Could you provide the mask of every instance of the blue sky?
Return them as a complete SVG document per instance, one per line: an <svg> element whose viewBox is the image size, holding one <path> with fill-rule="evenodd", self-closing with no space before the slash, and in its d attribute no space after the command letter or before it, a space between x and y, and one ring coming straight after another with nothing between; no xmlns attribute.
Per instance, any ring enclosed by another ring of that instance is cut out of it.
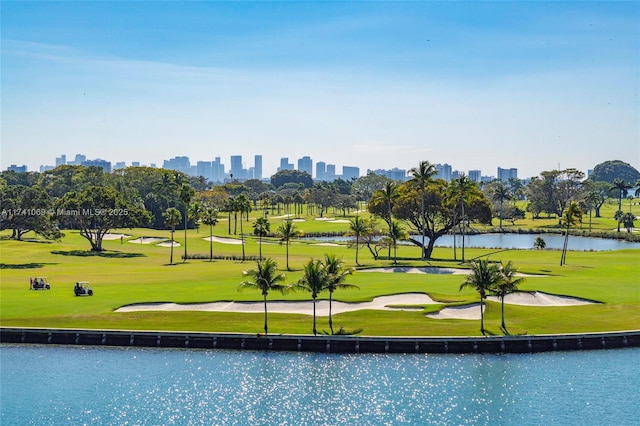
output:
<svg viewBox="0 0 640 426"><path fill-rule="evenodd" d="M65 153L71 160L76 153L112 161L155 163L180 155L188 155L193 163L220 157L228 168L230 155L244 155L247 168L253 165L253 154L263 154L264 175L274 174L282 156L292 162L307 154L316 161L361 168L411 168L422 160L450 164L457 170L481 169L484 175L496 175L496 167L517 167L522 178L548 169L574 167L585 171L603 160L622 159L640 170L640 2L62 2L1 2L2 170L12 164L26 164L31 171Z"/></svg>

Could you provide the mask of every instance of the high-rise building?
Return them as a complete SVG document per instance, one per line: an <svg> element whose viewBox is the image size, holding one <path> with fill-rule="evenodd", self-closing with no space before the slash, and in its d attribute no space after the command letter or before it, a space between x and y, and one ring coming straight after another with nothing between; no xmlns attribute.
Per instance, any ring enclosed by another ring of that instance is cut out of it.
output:
<svg viewBox="0 0 640 426"><path fill-rule="evenodd" d="M313 164L312 160L309 156L305 156L299 159L298 160L298 170L302 172L305 172L312 176L313 170Z"/></svg>
<svg viewBox="0 0 640 426"><path fill-rule="evenodd" d="M318 180L325 180L326 172L326 163L321 161L316 163L316 174L315 178Z"/></svg>
<svg viewBox="0 0 640 426"><path fill-rule="evenodd" d="M102 168L105 173L111 173L112 169L111 168L111 162L97 158L98 159L91 160L87 160L83 161L80 165L87 167L93 166Z"/></svg>
<svg viewBox="0 0 640 426"><path fill-rule="evenodd" d="M198 161L196 165L196 175L204 177L205 179L210 181L213 180L212 171L212 162L208 161Z"/></svg>
<svg viewBox="0 0 640 426"><path fill-rule="evenodd" d="M224 181L225 173L225 167L221 162L221 158L219 157L215 157L214 161L212 163L212 180L213 182L217 182L219 183Z"/></svg>
<svg viewBox="0 0 640 426"><path fill-rule="evenodd" d="M65 165L67 163L66 160L66 156L67 155L63 154L59 157L56 157L55 162L56 167L61 165Z"/></svg>
<svg viewBox="0 0 640 426"><path fill-rule="evenodd" d="M256 179L261 180L262 178L262 155L256 155L255 154L254 159L253 178Z"/></svg>
<svg viewBox="0 0 640 426"><path fill-rule="evenodd" d="M76 154L75 158L73 162L74 165L82 165L83 162L86 161L86 156L81 154Z"/></svg>
<svg viewBox="0 0 640 426"><path fill-rule="evenodd" d="M359 168L357 167L347 166L343 166L342 180L346 180L357 179L359 176Z"/></svg>
<svg viewBox="0 0 640 426"><path fill-rule="evenodd" d="M333 164L327 164L326 168L325 179L325 180L330 181L332 181L336 179L336 166Z"/></svg>
<svg viewBox="0 0 640 426"><path fill-rule="evenodd" d="M435 167L437 171L437 173L436 178L449 182L451 179L452 168L451 165L444 163L446 164L436 164Z"/></svg>
<svg viewBox="0 0 640 426"><path fill-rule="evenodd" d="M477 183L481 182L481 171L479 170L469 170L469 179L473 182L477 182Z"/></svg>
<svg viewBox="0 0 640 426"><path fill-rule="evenodd" d="M184 156L179 156L173 158L169 160L164 160L163 165L163 169L179 171L188 175L191 175L191 167L190 162L188 157Z"/></svg>
<svg viewBox="0 0 640 426"><path fill-rule="evenodd" d="M243 167L242 159L241 155L230 156L230 173L234 179L246 179L246 173Z"/></svg>
<svg viewBox="0 0 640 426"><path fill-rule="evenodd" d="M126 167L126 163L124 162L116 162L114 166L113 165L113 170L125 169Z"/></svg>
<svg viewBox="0 0 640 426"><path fill-rule="evenodd" d="M289 170L293 170L294 169L294 165L293 164L288 162L288 157L284 157L280 159L280 167L278 167L277 171Z"/></svg>
<svg viewBox="0 0 640 426"><path fill-rule="evenodd" d="M514 178L517 179L517 168L503 169L499 167L497 169L497 179L502 181L504 182L508 182L510 178Z"/></svg>
<svg viewBox="0 0 640 426"><path fill-rule="evenodd" d="M27 167L26 165L18 166L14 164L11 164L7 169L7 171L10 171L18 173L24 173L28 171Z"/></svg>

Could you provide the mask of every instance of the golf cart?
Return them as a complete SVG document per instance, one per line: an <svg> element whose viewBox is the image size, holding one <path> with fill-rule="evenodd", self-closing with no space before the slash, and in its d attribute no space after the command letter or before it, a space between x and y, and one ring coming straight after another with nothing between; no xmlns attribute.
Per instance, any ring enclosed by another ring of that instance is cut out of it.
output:
<svg viewBox="0 0 640 426"><path fill-rule="evenodd" d="M93 295L93 291L90 287L88 282L76 282L74 289L74 292L75 296L91 296Z"/></svg>
<svg viewBox="0 0 640 426"><path fill-rule="evenodd" d="M36 277L34 278L30 278L30 290L50 290L50 285L48 282L46 277Z"/></svg>

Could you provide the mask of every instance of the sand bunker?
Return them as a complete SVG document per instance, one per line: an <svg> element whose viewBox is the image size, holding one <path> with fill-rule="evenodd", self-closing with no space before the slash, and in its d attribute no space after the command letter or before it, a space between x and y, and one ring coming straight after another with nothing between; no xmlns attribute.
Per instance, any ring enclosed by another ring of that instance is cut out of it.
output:
<svg viewBox="0 0 640 426"><path fill-rule="evenodd" d="M165 247L171 247L171 246L175 247L179 247L180 245L181 244L175 241L171 242L172 241L167 241L157 244L156 245L156 246Z"/></svg>
<svg viewBox="0 0 640 426"><path fill-rule="evenodd" d="M536 291L534 292L517 292L511 293L505 296L505 304L510 304L528 306L571 306L591 304L596 302L573 297L555 295ZM493 296L489 296L487 299L492 301L499 302L500 298Z"/></svg>
<svg viewBox="0 0 640 426"><path fill-rule="evenodd" d="M142 244L150 244L167 241L167 238L159 237L140 237L136 239L128 241L129 243Z"/></svg>
<svg viewBox="0 0 640 426"><path fill-rule="evenodd" d="M103 240L115 240L123 238L130 238L131 236L132 235L122 234L116 234L108 233L103 236Z"/></svg>
<svg viewBox="0 0 640 426"><path fill-rule="evenodd" d="M372 302L356 303L348 303L333 301L332 306L332 314L336 314L366 309L379 310L394 310L403 311L424 309L418 305L438 304L424 293L406 293L401 294L374 298ZM164 303L130 305L117 309L116 312L160 311L198 311L221 312L254 313L264 312L264 302L214 302L199 304L186 304ZM267 310L271 313L280 313L313 315L313 301L267 301ZM329 301L320 299L316 304L316 316L329 316ZM417 305L414 307L390 307L394 305Z"/></svg>
<svg viewBox="0 0 640 426"><path fill-rule="evenodd" d="M456 319L475 320L479 320L481 316L479 307L480 303L454 307L449 307L441 309L439 312L424 315L429 318L436 319Z"/></svg>
<svg viewBox="0 0 640 426"><path fill-rule="evenodd" d="M467 269L446 268L436 267L423 267L419 268L415 267L387 267L383 268L362 269L357 272L368 272L391 273L402 273L425 274L463 274L467 275L471 272Z"/></svg>
<svg viewBox="0 0 640 426"><path fill-rule="evenodd" d="M562 306L571 306L591 304L596 302L594 302L583 299L566 296L561 296L540 292L515 292L505 296L505 304L528 306L546 307L553 306L557 307ZM479 303L474 304L454 307L447 307L442 309L436 313L426 314L427 317L435 319L467 319L469 320L480 319L480 314ZM497 302L501 302L499 298L494 296L490 296L486 299Z"/></svg>
<svg viewBox="0 0 640 426"><path fill-rule="evenodd" d="M230 238L212 237L207 237L202 239L205 239L203 240L216 242L224 244L233 244L240 245L242 244L242 240Z"/></svg>
<svg viewBox="0 0 640 426"><path fill-rule="evenodd" d="M338 247L341 245L334 243L318 243L313 245L320 246L325 246Z"/></svg>

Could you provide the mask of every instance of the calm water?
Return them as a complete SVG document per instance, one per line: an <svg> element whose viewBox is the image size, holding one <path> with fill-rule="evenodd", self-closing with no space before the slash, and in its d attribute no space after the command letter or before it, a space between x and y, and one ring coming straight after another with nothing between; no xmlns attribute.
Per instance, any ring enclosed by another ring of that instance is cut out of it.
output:
<svg viewBox="0 0 640 426"><path fill-rule="evenodd" d="M640 371L640 349L513 355L355 355L189 350L0 345L1 399L1 425L147 424L152 425L306 425L474 424L640 425L638 414Z"/></svg>
<svg viewBox="0 0 640 426"><path fill-rule="evenodd" d="M564 242L564 236L553 234L477 234L477 235L465 235L465 247L484 248L527 249L533 249L534 240L539 236L545 241L547 249L562 249ZM569 236L568 249L576 251L602 251L628 249L640 249L640 243L633 243L622 240L606 239L587 237ZM435 247L453 247L454 243L454 239L453 235L444 235L436 240ZM313 240L328 241L346 241L352 239L352 237L321 237ZM462 244L462 239L461 235L455 235L456 247L460 248ZM411 237L418 241L422 241L422 235L411 235ZM406 241L401 244L411 244ZM425 245L428 240L425 236Z"/></svg>

